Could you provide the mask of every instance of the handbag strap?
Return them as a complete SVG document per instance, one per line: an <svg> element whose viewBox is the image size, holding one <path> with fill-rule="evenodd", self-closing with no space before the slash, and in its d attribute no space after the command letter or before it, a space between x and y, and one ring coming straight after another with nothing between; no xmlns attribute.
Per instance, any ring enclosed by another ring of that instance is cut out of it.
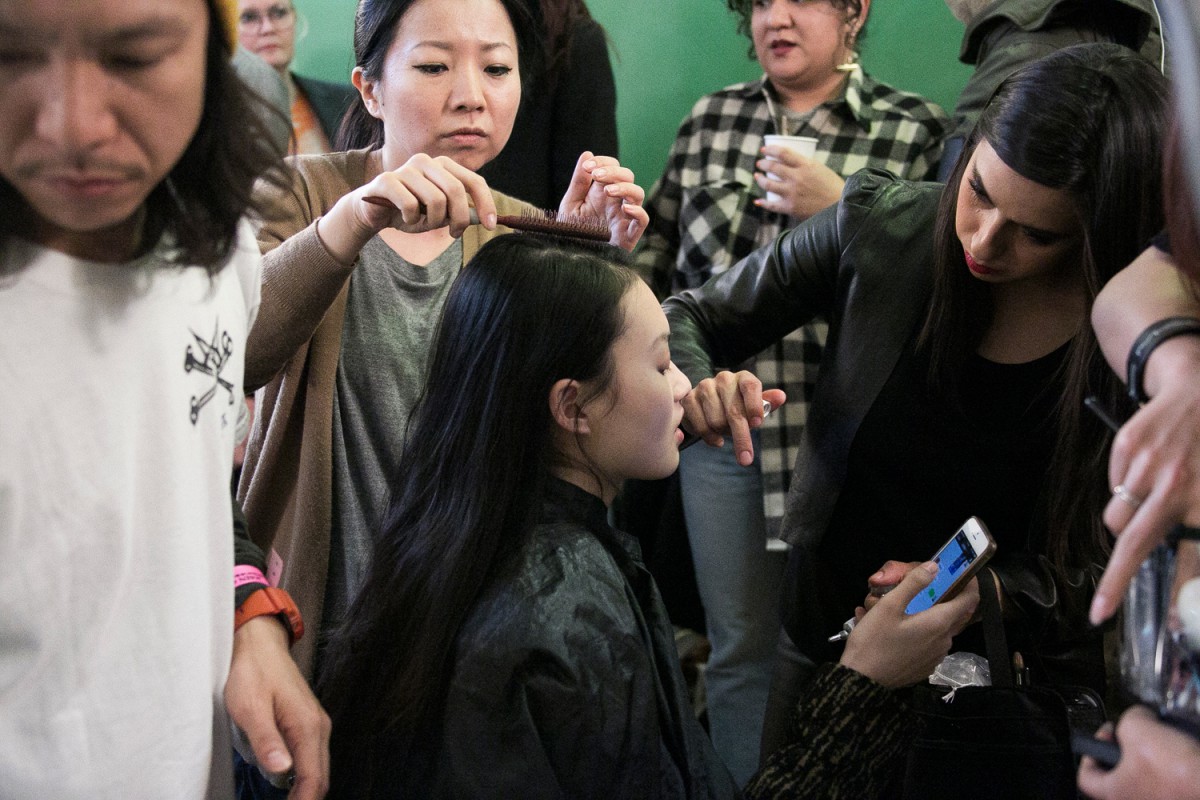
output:
<svg viewBox="0 0 1200 800"><path fill-rule="evenodd" d="M1000 586L998 578L991 569L983 569L980 574L979 588L980 596L979 606L981 611L986 653L990 665L992 685L1011 688L1015 686L1009 651L998 596Z"/></svg>

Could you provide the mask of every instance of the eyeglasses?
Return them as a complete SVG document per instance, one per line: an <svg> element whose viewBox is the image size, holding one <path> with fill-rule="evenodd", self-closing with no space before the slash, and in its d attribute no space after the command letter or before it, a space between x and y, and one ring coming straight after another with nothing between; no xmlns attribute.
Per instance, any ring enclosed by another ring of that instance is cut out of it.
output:
<svg viewBox="0 0 1200 800"><path fill-rule="evenodd" d="M275 27L286 28L294 22L294 9L280 5L270 6L264 13L256 10L248 10L241 13L239 17L239 24L242 29L260 29L265 20L269 20Z"/></svg>

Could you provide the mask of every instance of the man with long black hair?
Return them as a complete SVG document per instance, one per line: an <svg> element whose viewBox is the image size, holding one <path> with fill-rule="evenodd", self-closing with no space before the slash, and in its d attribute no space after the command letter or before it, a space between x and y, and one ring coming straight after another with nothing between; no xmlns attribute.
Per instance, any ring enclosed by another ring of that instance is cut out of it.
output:
<svg viewBox="0 0 1200 800"><path fill-rule="evenodd" d="M259 301L260 257L246 215L254 181L278 160L229 63L233 38L219 0L0 0L0 376L0 792L7 798L230 797L232 790L227 704L264 765L279 772L296 769L298 796L315 797L324 791L326 719L287 655L287 630L270 617L286 611L286 597L264 594L261 556L243 554L233 582L241 587L243 624L233 636L232 532L228 480L242 400L243 347Z"/></svg>

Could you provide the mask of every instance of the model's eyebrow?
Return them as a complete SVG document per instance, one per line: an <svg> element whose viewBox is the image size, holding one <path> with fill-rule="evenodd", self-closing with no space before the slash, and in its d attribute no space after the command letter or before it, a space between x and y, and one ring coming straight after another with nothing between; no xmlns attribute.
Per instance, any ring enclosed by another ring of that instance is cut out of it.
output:
<svg viewBox="0 0 1200 800"><path fill-rule="evenodd" d="M665 344L669 345L670 336L670 332L668 331L661 334L654 339L650 347L651 350L657 350L661 345Z"/></svg>

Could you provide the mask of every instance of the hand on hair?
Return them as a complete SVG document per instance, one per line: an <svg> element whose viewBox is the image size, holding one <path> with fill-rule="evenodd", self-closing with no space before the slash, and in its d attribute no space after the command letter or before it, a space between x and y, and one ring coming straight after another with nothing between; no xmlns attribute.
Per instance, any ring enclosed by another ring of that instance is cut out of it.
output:
<svg viewBox="0 0 1200 800"><path fill-rule="evenodd" d="M560 215L579 216L605 221L611 233L610 243L631 252L648 225L649 217L642 205L645 195L644 190L634 182L634 173L613 157L593 155L589 150L580 155L570 184L559 206Z"/></svg>
<svg viewBox="0 0 1200 800"><path fill-rule="evenodd" d="M1133 706L1121 718L1116 729L1116 737L1121 747L1121 756L1117 765L1110 770L1104 770L1090 757L1083 757L1078 773L1078 786L1088 796L1097 800L1200 800L1200 741L1163 723L1145 706ZM1106 724L1097 734L1098 738L1113 740L1111 724Z"/></svg>
<svg viewBox="0 0 1200 800"><path fill-rule="evenodd" d="M277 618L257 617L244 623L235 632L232 662L225 690L225 702L232 720L245 734L253 750L253 759L268 777L282 778L294 770L295 783L289 795L294 800L318 800L328 791L330 770L328 747L330 732L330 721L288 653L287 633Z"/></svg>
<svg viewBox="0 0 1200 800"><path fill-rule="evenodd" d="M780 195L780 201L764 198L756 200L755 204L770 211L783 214L802 220L835 203L840 199L845 181L828 167L813 159L805 157L786 147L778 145L768 145L761 148L761 152L764 157L756 162L756 168L763 171L754 173L755 182L765 191Z"/></svg>
<svg viewBox="0 0 1200 800"><path fill-rule="evenodd" d="M753 460L753 447L750 431L760 426L763 418L762 400L767 400L776 409L786 402L786 394L780 389L763 390L761 382L752 373L745 371L734 373L725 370L713 377L701 380L683 400L685 430L701 437L710 446L723 447L724 435L733 435L735 455L739 464L749 466Z"/></svg>
<svg viewBox="0 0 1200 800"><path fill-rule="evenodd" d="M363 246L382 229L391 228L407 233L420 233L448 226L450 234L457 237L471 224L471 200L482 224L489 229L495 228L496 210L494 200L485 179L448 157L432 157L419 152L397 169L383 172L363 186L343 196L318 222L318 233L325 247L334 258L346 264L352 263Z"/></svg>
<svg viewBox="0 0 1200 800"><path fill-rule="evenodd" d="M895 589L879 599L872 610L863 614L848 639L840 663L889 688L907 686L927 679L948 652L953 639L968 623L974 613L979 599L977 583L973 581L954 598L912 615L905 614L905 609L911 600L932 581L938 567L932 561L910 569Z"/></svg>

